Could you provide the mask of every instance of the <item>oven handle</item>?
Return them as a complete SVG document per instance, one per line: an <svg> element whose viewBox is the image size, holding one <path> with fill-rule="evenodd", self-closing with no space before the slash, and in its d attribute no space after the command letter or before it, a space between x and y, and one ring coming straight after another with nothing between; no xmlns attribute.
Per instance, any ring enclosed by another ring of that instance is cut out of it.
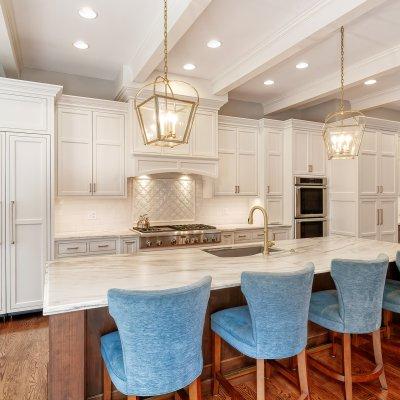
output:
<svg viewBox="0 0 400 400"><path fill-rule="evenodd" d="M315 221L319 222L322 221L326 221L329 219L327 218L297 218L296 217L295 222L310 222Z"/></svg>
<svg viewBox="0 0 400 400"><path fill-rule="evenodd" d="M310 189L321 189L326 190L327 188L327 186L323 185L295 185L296 190L297 189L301 189L305 188Z"/></svg>

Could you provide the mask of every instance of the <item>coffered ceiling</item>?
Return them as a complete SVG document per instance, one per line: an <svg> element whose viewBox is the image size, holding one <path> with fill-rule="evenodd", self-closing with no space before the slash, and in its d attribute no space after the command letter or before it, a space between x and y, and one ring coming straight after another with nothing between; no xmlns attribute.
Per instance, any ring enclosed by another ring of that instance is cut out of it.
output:
<svg viewBox="0 0 400 400"><path fill-rule="evenodd" d="M400 1L396 0L198 0L169 0L169 70L175 74L208 80L214 95L229 94L229 98L262 103L266 114L291 108L304 106L336 97L339 81L339 29L342 24L346 27L345 35L346 97L363 109L400 101ZM0 0L0 62L6 72L11 70L14 62L14 71L29 68L119 81L123 70L125 81L144 82L156 69L160 69L162 60L162 0ZM89 6L98 12L98 17L92 20L85 20L77 13L81 6ZM78 50L71 45L78 39L86 41L89 45L88 50ZM211 49L206 44L211 38L223 42L219 48ZM309 68L296 70L296 64L301 61L308 62ZM190 71L183 70L183 64L192 63L196 68ZM375 85L365 86L364 81L370 78L378 80ZM275 81L273 85L267 86L262 83L267 79Z"/></svg>

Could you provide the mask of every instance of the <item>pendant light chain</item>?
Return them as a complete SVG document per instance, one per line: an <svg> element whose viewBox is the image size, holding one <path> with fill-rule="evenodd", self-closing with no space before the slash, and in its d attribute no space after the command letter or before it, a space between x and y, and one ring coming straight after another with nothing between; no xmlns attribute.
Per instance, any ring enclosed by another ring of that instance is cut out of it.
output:
<svg viewBox="0 0 400 400"><path fill-rule="evenodd" d="M345 27L341 26L341 97L340 110L343 114L344 108L344 28Z"/></svg>
<svg viewBox="0 0 400 400"><path fill-rule="evenodd" d="M164 0L164 77L167 82L168 80L168 33L167 31L168 15L167 0Z"/></svg>

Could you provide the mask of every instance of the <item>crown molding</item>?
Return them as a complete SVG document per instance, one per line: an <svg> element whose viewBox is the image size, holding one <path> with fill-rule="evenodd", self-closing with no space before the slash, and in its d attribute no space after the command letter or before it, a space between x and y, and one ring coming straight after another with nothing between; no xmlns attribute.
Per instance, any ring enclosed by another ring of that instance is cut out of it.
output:
<svg viewBox="0 0 400 400"><path fill-rule="evenodd" d="M350 101L352 108L360 110L364 110L380 106L400 100L400 85L398 85L393 87L374 92L365 96L354 99Z"/></svg>
<svg viewBox="0 0 400 400"><path fill-rule="evenodd" d="M326 37L337 29L341 25L347 23L383 3L385 0L348 0L344 1L330 0L320 0L316 4L293 19L284 27L260 41L255 47L235 63L226 69L213 80L213 93L218 95L225 94L270 68L275 66L298 52Z"/></svg>
<svg viewBox="0 0 400 400"><path fill-rule="evenodd" d="M259 120L260 124L260 127L263 127L269 129L282 129L284 125L284 121L280 120L276 120L267 118L263 118Z"/></svg>
<svg viewBox="0 0 400 400"><path fill-rule="evenodd" d="M67 95L61 95L57 103L57 106L70 107L77 107L89 109L100 109L108 111L128 112L128 103L120 101L115 101L84 97Z"/></svg>
<svg viewBox="0 0 400 400"><path fill-rule="evenodd" d="M400 122L396 121L389 120L371 117L364 117L364 121L366 126L366 129L370 128L387 130L395 132L400 132Z"/></svg>
<svg viewBox="0 0 400 400"><path fill-rule="evenodd" d="M258 128L259 126L259 121L261 120L256 119L242 118L223 115L218 115L218 123L221 124L232 124L245 127L254 127Z"/></svg>
<svg viewBox="0 0 400 400"><path fill-rule="evenodd" d="M0 78L0 90L4 92L6 91L23 95L29 94L43 96L48 96L57 98L61 95L63 88L62 86L28 81L6 78Z"/></svg>
<svg viewBox="0 0 400 400"><path fill-rule="evenodd" d="M274 112L281 111L288 108L304 104L322 97L332 94L338 90L340 84L337 73L334 73L308 84L296 88L296 93L281 96L269 102L263 104L264 113L267 114ZM398 45L355 63L345 69L346 86L350 86L358 83L366 79L371 76L380 74L396 68L400 68L400 45Z"/></svg>

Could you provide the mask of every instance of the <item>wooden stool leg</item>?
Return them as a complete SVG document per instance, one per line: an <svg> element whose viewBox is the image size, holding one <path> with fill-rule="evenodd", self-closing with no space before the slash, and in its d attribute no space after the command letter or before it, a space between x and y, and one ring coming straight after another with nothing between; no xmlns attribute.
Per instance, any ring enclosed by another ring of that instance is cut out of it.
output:
<svg viewBox="0 0 400 400"><path fill-rule="evenodd" d="M256 375L257 375L256 379L257 379L256 385L257 389L257 400L265 400L265 367L264 360L262 359L257 359L256 370L257 370Z"/></svg>
<svg viewBox="0 0 400 400"><path fill-rule="evenodd" d="M372 333L373 341L373 346L375 361L377 365L382 367L382 372L380 376L379 375L379 379L382 389L387 390L387 384L384 369L383 359L382 354L381 341L380 330L378 330Z"/></svg>
<svg viewBox="0 0 400 400"><path fill-rule="evenodd" d="M345 391L345 400L352 400L352 378L351 355L351 335L348 333L343 333L343 367L344 371Z"/></svg>
<svg viewBox="0 0 400 400"><path fill-rule="evenodd" d="M112 392L112 386L111 379L106 366L103 361L103 400L111 400Z"/></svg>
<svg viewBox="0 0 400 400"><path fill-rule="evenodd" d="M384 334L384 335L386 339L390 339L391 337L391 326L393 314L392 312L387 310L383 310L383 320L385 329Z"/></svg>
<svg viewBox="0 0 400 400"><path fill-rule="evenodd" d="M193 382L189 385L189 400L201 400L202 396L201 391L201 381L200 377Z"/></svg>
<svg viewBox="0 0 400 400"><path fill-rule="evenodd" d="M133 395L129 395L131 396L127 396L127 400L138 400L139 398L140 397Z"/></svg>
<svg viewBox="0 0 400 400"><path fill-rule="evenodd" d="M309 394L308 382L307 377L307 376L306 354L305 349L302 352L297 355L298 373L299 377L300 389L300 395L299 400L301 400L310 399Z"/></svg>
<svg viewBox="0 0 400 400"><path fill-rule="evenodd" d="M213 376L212 391L213 395L217 395L219 391L219 383L217 378L216 375L221 372L221 337L217 334L213 332L213 357L212 368Z"/></svg>

